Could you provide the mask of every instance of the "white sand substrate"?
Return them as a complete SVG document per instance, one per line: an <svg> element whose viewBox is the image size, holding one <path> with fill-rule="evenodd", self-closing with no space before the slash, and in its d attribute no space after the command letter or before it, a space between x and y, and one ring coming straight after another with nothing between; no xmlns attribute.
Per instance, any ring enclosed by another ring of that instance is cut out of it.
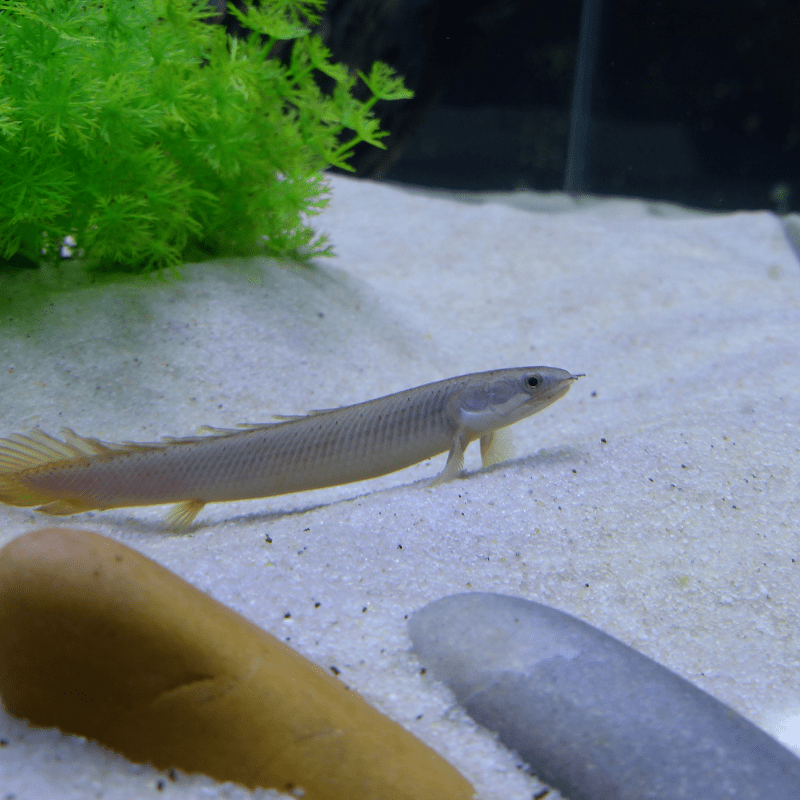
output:
<svg viewBox="0 0 800 800"><path fill-rule="evenodd" d="M62 425L111 442L195 434L199 426L268 421L271 415L344 405L459 374L509 366L548 365L586 374L564 399L514 428L518 457L485 473L470 450L464 478L430 489L426 484L442 469L445 456L373 481L309 493L205 507L193 531L179 535L164 531L165 507L114 510L52 520L31 510L0 506L0 543L52 522L102 532L143 552L299 649L440 752L473 782L481 800L528 800L541 786L518 768L520 762L459 710L446 690L420 671L406 632L406 615L432 600L468 589L506 593L544 602L601 628L692 681L789 744L800 742L800 267L777 218L769 213L702 215L636 201L580 203L544 198L489 196L476 204L336 176L330 206L314 224L334 242L337 255L306 268L259 259L186 266L183 281L131 282L30 296L22 278L0 282L0 436L37 427L55 434ZM79 798L272 796L179 773L172 776L128 761L80 738L32 728L0 711L0 788L19 800Z"/></svg>

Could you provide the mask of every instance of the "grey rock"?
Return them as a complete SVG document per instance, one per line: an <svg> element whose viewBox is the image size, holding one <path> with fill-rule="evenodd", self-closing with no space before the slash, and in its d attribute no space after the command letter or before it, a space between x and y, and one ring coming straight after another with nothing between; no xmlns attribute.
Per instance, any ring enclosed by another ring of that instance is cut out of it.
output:
<svg viewBox="0 0 800 800"><path fill-rule="evenodd" d="M500 740L527 761L534 773L573 800L669 800L673 798L798 800L800 796L800 759L735 711L654 661L599 630L563 612L523 599L494 594L473 593L452 596L430 603L411 617L408 630L422 664L453 691L458 701L477 722L498 733Z"/></svg>

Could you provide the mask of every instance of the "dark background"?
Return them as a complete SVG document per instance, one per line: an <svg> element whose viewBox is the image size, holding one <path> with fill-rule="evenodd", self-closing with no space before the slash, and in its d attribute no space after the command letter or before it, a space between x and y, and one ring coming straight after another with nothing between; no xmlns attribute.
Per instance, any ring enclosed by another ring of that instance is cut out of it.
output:
<svg viewBox="0 0 800 800"><path fill-rule="evenodd" d="M668 200L714 210L749 209L800 210L800 1L790 0L604 0L596 31L597 46L582 192ZM386 152L360 148L353 162L358 175L417 185L462 190L563 189L582 3L572 0L329 0L320 30L335 59L364 71L376 58L393 65L417 94L413 101L378 105L384 129L391 131Z"/></svg>

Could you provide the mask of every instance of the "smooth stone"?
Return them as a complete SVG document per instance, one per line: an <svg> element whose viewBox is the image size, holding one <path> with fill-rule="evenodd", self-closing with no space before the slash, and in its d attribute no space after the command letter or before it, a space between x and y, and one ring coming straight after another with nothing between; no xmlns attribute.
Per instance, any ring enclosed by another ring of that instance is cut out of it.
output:
<svg viewBox="0 0 800 800"><path fill-rule="evenodd" d="M55 726L64 731L89 737L137 762L207 774L218 780L299 793L307 800L401 800L469 800L474 795L471 785L435 752L372 707L333 676L264 631L145 556L117 542L87 531L52 527L16 538L0 551L0 695L8 712L39 726Z"/></svg>
<svg viewBox="0 0 800 800"><path fill-rule="evenodd" d="M654 661L599 630L567 614L525 599L495 594L474 593L451 596L431 603L410 617L410 637L422 664L453 691L458 701L477 722L498 733L500 740L526 760L534 773L573 800L663 800L675 798L797 800L800 796L800 759L735 711Z"/></svg>

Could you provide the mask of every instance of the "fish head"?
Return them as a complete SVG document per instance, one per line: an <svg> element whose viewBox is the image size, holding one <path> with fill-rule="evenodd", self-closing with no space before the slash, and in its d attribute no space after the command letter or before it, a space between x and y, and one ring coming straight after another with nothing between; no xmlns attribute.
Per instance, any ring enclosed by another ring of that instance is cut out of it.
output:
<svg viewBox="0 0 800 800"><path fill-rule="evenodd" d="M574 375L563 369L541 366L492 371L475 376L475 380L455 394L451 401L451 413L458 427L477 435L508 426L543 409L567 393L572 384L580 375Z"/></svg>

